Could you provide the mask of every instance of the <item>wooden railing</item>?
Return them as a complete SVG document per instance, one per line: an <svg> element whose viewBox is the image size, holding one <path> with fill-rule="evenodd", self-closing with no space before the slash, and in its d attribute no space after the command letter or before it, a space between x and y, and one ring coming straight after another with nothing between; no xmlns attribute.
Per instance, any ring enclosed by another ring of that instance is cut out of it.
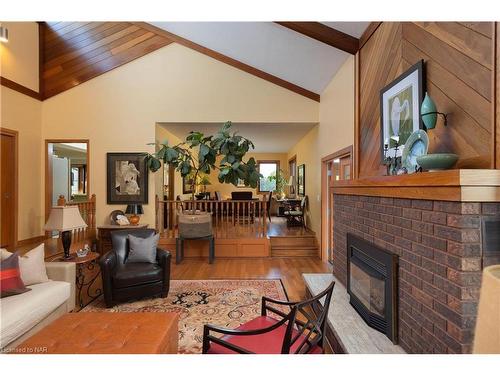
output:
<svg viewBox="0 0 500 375"><path fill-rule="evenodd" d="M88 226L87 228L77 229L72 231L72 238L74 242L86 239L90 236L95 235L96 223L96 197L94 193L90 198L90 199L85 201L81 201L67 202L66 205L77 206L83 219Z"/></svg>
<svg viewBox="0 0 500 375"><path fill-rule="evenodd" d="M268 217L266 201L230 200L221 201L213 200L180 201L178 200L160 200L156 198L156 227L162 237L169 238L176 238L178 235L178 213L184 211L188 213L194 209L212 214L212 221L214 236L217 238L254 237L265 237L267 234Z"/></svg>

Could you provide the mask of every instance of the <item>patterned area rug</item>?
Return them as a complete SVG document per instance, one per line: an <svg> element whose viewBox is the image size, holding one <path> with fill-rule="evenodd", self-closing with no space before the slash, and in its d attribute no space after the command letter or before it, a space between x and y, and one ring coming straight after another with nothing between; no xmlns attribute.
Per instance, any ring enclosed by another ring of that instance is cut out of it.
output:
<svg viewBox="0 0 500 375"><path fill-rule="evenodd" d="M201 353L202 347L203 325L208 323L230 328L234 328L260 315L261 307L261 296L282 300L288 299L280 279L273 280L172 280L168 297L142 300L121 304L109 309L106 308L102 297L96 300L82 310L82 312L97 311L120 312L179 312L179 354L194 354Z"/></svg>

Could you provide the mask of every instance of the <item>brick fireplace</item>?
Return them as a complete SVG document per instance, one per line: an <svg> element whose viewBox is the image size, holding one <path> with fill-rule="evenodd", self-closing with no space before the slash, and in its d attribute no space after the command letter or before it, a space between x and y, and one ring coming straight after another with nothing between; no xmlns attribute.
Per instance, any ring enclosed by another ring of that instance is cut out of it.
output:
<svg viewBox="0 0 500 375"><path fill-rule="evenodd" d="M398 289L399 293L399 343L408 353L469 353L471 349L481 278L482 267L500 262L499 253L483 251L481 228L485 218L500 214L500 203L473 203L357 195L334 194L334 275L347 286L347 234L352 233L399 257Z"/></svg>

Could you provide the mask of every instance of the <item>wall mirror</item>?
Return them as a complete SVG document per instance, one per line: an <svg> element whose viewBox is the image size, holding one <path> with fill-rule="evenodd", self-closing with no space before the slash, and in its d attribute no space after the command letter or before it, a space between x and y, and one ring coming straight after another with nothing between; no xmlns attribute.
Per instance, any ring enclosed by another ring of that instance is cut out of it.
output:
<svg viewBox="0 0 500 375"><path fill-rule="evenodd" d="M68 202L76 202L87 201L89 198L89 140L46 140L46 216L51 207L57 205L57 201L60 195L63 195Z"/></svg>

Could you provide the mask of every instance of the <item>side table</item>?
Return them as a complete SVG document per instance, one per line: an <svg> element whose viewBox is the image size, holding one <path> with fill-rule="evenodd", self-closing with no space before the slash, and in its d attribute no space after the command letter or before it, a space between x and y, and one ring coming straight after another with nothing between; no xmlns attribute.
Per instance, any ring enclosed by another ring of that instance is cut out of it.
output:
<svg viewBox="0 0 500 375"><path fill-rule="evenodd" d="M84 257L80 257L73 255L70 259L58 258L52 261L59 261L72 262L76 263L76 280L75 284L76 288L76 304L80 310L99 297L102 293L101 287L92 292L91 287L97 279L100 274L100 272L97 261L101 254L95 252L91 252ZM88 279L87 280L86 272L91 272L97 269L97 272ZM86 297L91 299L87 301L84 301L83 289L86 288Z"/></svg>
<svg viewBox="0 0 500 375"><path fill-rule="evenodd" d="M176 264L179 264L183 260L184 256L184 242L187 240L209 240L209 264L213 263L215 256L215 246L214 235L209 236L190 238L186 238L180 237L176 238Z"/></svg>

